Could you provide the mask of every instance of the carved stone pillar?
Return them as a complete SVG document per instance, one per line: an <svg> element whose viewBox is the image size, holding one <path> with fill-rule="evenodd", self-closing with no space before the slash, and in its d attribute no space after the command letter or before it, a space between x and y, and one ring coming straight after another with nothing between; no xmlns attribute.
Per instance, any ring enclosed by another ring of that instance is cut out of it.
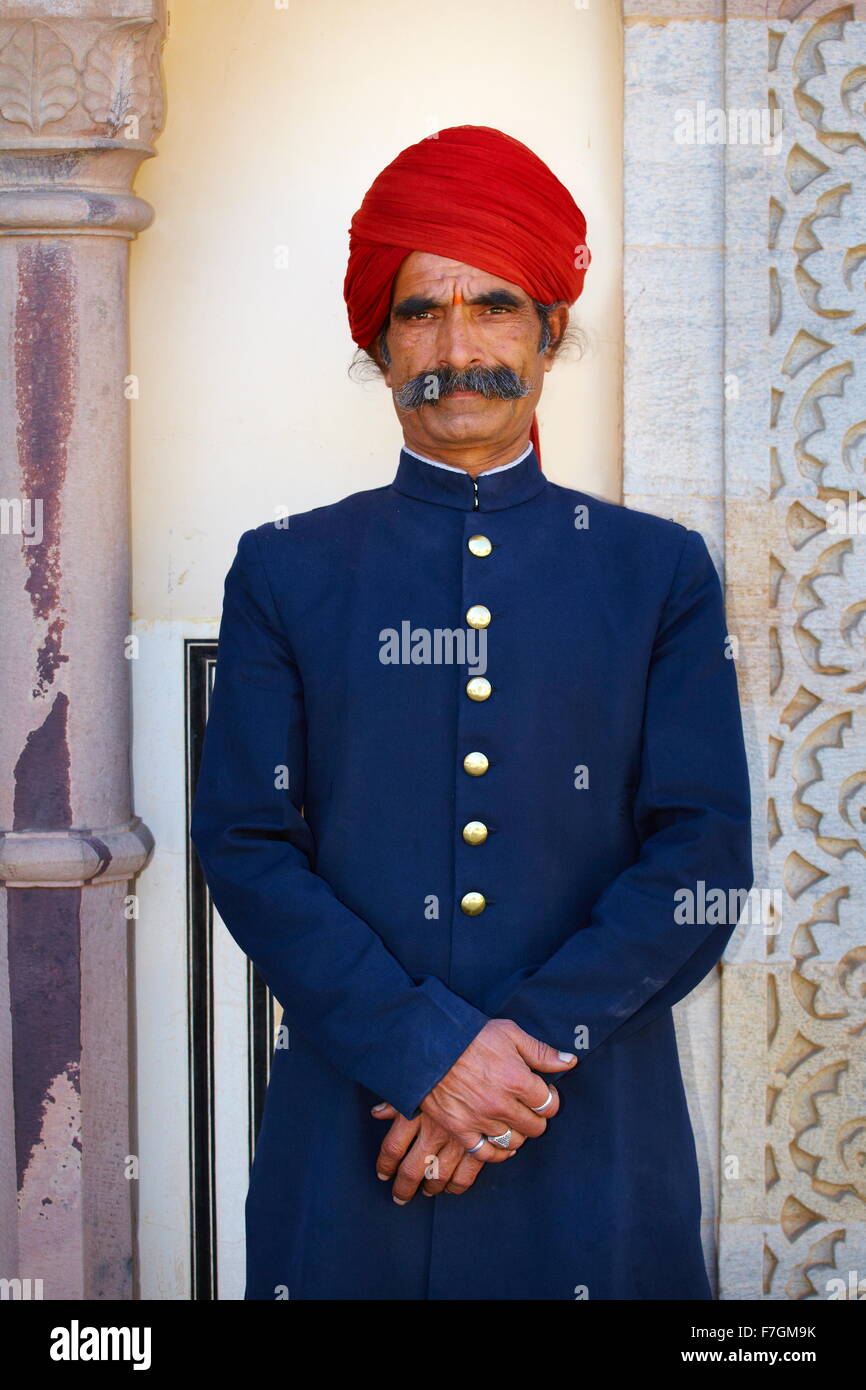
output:
<svg viewBox="0 0 866 1390"><path fill-rule="evenodd" d="M753 774L757 884L767 890L772 920L742 928L723 975L723 1149L721 1285L724 1297L784 1300L866 1298L866 632L866 421L866 163L866 4L775 3L762 22L729 14L726 50L726 98L730 109L764 106L774 112L780 133L776 154L760 160L731 145L726 158L726 375L740 387L726 408L727 541L731 624L745 643L744 693L757 746Z"/></svg>
<svg viewBox="0 0 866 1390"><path fill-rule="evenodd" d="M688 1091L704 1173L705 1213L719 1216L717 1276L720 1299L819 1300L866 1297L866 642L866 426L863 409L866 356L865 4L811 0L626 0L625 499L703 530L725 579L728 623L739 644L737 665L752 784L756 893L725 954L715 1023L693 998L680 1014L688 1064L702 1056L704 1082Z"/></svg>
<svg viewBox="0 0 866 1390"><path fill-rule="evenodd" d="M128 882L149 860L154 840L132 808L130 780L130 620L128 554L128 244L152 219L152 209L131 191L135 173L163 122L159 51L165 36L164 0L32 0L0 10L0 548L0 710L0 896L9 969L0 974L0 1044L0 1133L14 1114L14 1144L0 1150L0 1277L40 1280L43 1298L129 1299L133 1290L134 1139L130 1132L130 948L135 909Z"/></svg>

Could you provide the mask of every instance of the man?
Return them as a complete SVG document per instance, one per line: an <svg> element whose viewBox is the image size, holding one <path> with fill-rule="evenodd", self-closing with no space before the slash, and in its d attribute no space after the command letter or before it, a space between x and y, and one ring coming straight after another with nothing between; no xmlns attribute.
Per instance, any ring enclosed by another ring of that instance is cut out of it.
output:
<svg viewBox="0 0 866 1390"><path fill-rule="evenodd" d="M353 220L345 292L353 337L382 367L406 441L392 483L242 534L226 580L216 679L190 831L219 914L283 1006L291 1046L277 1049L247 1197L247 1299L709 1299L701 1248L699 1177L671 1010L718 962L752 882L749 785L734 666L728 655L721 585L700 532L551 483L540 469L534 411L589 263L583 217L567 190L529 149L499 131L463 125L409 147L377 178ZM715 902L716 911L681 911L688 901Z"/></svg>

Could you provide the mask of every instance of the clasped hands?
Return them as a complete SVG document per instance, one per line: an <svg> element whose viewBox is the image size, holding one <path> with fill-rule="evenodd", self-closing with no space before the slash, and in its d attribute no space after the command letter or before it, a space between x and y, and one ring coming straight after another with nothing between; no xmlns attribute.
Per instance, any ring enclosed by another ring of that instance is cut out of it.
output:
<svg viewBox="0 0 866 1390"><path fill-rule="evenodd" d="M385 1101L371 1110L375 1118L393 1120L376 1159L377 1176L383 1181L394 1179L392 1196L400 1206L412 1199L419 1187L429 1197L445 1191L460 1195L472 1185L485 1163L505 1162L515 1155L528 1138L540 1137L559 1108L559 1093L551 1085L552 1100L541 1115L531 1108L543 1106L548 1094L548 1085L538 1073L567 1072L578 1062L574 1055L560 1052L531 1036L510 1020L492 1019L484 1026L446 1074L421 1102L421 1114L408 1120ZM485 1140L476 1153L468 1154L484 1135L500 1135L509 1128L513 1132L507 1150Z"/></svg>

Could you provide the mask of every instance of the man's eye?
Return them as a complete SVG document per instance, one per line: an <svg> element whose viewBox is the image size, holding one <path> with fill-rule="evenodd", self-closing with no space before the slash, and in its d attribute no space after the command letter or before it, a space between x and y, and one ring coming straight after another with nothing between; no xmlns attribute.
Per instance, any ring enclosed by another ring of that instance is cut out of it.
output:
<svg viewBox="0 0 866 1390"><path fill-rule="evenodd" d="M510 306L502 305L493 305L489 306L485 306L484 312L491 313L498 315L503 314L509 314L513 311ZM424 310L408 315L406 321L410 322L433 317L432 311Z"/></svg>

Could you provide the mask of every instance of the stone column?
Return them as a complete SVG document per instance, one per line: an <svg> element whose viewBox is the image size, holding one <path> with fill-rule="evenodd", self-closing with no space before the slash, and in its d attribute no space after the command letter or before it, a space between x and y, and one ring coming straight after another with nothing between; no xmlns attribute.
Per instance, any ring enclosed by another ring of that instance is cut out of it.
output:
<svg viewBox="0 0 866 1390"><path fill-rule="evenodd" d="M756 884L766 891L769 921L741 928L723 977L723 1162L729 1170L721 1186L721 1285L723 1297L788 1300L866 1297L866 711L866 245L866 67L866 3L773 4L762 20L731 4L726 29L726 101L730 110L764 108L773 114L779 134L776 153L761 159L730 143L726 149L725 368L729 389L725 415L726 527L731 622L746 650L741 683L755 740L753 764Z"/></svg>
<svg viewBox="0 0 866 1390"><path fill-rule="evenodd" d="M164 0L31 0L0 11L0 552L0 710L0 900L6 961L0 971L0 1132L15 1136L0 1152L0 1277L34 1281L23 1296L121 1300L133 1297L135 1142L131 1127L131 942L136 913L130 880L146 865L154 846L149 830L133 812L130 781L130 659L128 438L130 382L127 294L128 242L152 221L153 210L131 192L135 174L163 123L160 53L165 36Z"/></svg>
<svg viewBox="0 0 866 1390"><path fill-rule="evenodd" d="M724 579L729 629L738 642L737 666L753 790L755 898L727 949L712 1013L694 998L678 1018L705 1181L705 1212L718 1216L718 1292L721 1299L851 1298L866 1295L866 861L866 426L863 407L866 366L866 163L866 121L863 110L866 4L817 0L624 0L626 97L625 298L625 500L702 530Z"/></svg>

